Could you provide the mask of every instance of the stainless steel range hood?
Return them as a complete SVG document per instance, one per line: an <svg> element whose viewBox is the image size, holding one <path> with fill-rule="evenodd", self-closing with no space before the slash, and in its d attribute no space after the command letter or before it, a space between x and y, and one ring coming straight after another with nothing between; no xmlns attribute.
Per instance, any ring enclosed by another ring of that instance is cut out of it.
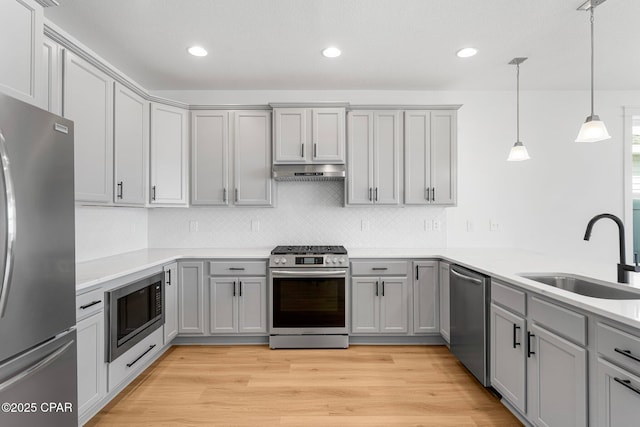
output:
<svg viewBox="0 0 640 427"><path fill-rule="evenodd" d="M273 179L277 181L329 181L344 180L346 173L344 164L296 164L294 165L273 165L272 174Z"/></svg>

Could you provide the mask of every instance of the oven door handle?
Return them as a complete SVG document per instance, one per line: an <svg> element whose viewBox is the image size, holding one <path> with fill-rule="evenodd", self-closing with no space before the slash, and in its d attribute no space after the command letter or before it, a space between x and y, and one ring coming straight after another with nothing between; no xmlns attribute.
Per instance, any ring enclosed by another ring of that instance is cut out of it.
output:
<svg viewBox="0 0 640 427"><path fill-rule="evenodd" d="M313 277L330 276L346 276L347 272L346 270L317 271L293 271L273 270L271 275L294 276L309 276Z"/></svg>

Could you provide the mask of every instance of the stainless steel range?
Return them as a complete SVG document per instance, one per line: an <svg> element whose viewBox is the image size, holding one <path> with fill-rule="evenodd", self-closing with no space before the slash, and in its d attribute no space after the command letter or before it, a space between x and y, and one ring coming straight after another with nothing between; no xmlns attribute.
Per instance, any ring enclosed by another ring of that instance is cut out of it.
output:
<svg viewBox="0 0 640 427"><path fill-rule="evenodd" d="M272 250L269 263L269 283L270 305L269 315L270 337L270 348L347 348L349 343L348 334L348 292L349 262L346 249L342 246L279 246Z"/></svg>

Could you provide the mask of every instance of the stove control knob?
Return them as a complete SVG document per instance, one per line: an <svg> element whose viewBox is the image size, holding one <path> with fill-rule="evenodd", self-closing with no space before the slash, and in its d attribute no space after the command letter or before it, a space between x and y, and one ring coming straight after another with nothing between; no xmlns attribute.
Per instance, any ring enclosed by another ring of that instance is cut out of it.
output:
<svg viewBox="0 0 640 427"><path fill-rule="evenodd" d="M285 264L286 262L286 258L281 258L281 260L280 260L282 264Z"/></svg>
<svg viewBox="0 0 640 427"><path fill-rule="evenodd" d="M332 262L331 258L330 257L326 257L325 262L327 264L331 264Z"/></svg>
<svg viewBox="0 0 640 427"><path fill-rule="evenodd" d="M342 264L346 261L345 260L344 258L340 258L339 261L340 264Z"/></svg>
<svg viewBox="0 0 640 427"><path fill-rule="evenodd" d="M336 257L333 258L333 263L338 263L338 258Z"/></svg>
<svg viewBox="0 0 640 427"><path fill-rule="evenodd" d="M274 260L275 265L276 264L279 264L280 263L280 259L276 257Z"/></svg>

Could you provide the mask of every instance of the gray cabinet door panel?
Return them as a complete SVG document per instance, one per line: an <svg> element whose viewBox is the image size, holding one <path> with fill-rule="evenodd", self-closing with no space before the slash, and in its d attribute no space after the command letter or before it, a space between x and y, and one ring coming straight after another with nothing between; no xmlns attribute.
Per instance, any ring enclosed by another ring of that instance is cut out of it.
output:
<svg viewBox="0 0 640 427"><path fill-rule="evenodd" d="M400 113L396 111L391 111L387 112L374 112L374 139L373 143L374 151L374 200L376 204L396 205L400 203L399 187L400 167Z"/></svg>
<svg viewBox="0 0 640 427"><path fill-rule="evenodd" d="M307 124L307 109L298 109L287 108L283 109L273 109L275 130L274 135L274 163L305 163L309 150Z"/></svg>
<svg viewBox="0 0 640 427"><path fill-rule="evenodd" d="M640 419L640 377L632 374L602 359L598 359L598 388L598 426L605 427L625 427L637 425Z"/></svg>
<svg viewBox="0 0 640 427"><path fill-rule="evenodd" d="M229 113L225 111L198 111L192 113L192 205L227 205L229 198L229 146L228 125Z"/></svg>
<svg viewBox="0 0 640 427"><path fill-rule="evenodd" d="M238 282L236 278L209 278L209 309L210 323L209 327L212 334L225 333L238 333Z"/></svg>
<svg viewBox="0 0 640 427"><path fill-rule="evenodd" d="M266 289L267 289L265 277L253 278L249 277L247 278L239 277L239 307L238 311L239 321L239 332L244 333L250 333L263 334L267 332L266 320L267 318L266 312L267 308Z"/></svg>
<svg viewBox="0 0 640 427"><path fill-rule="evenodd" d="M408 309L407 278L380 277L380 331L384 333L406 333L408 329Z"/></svg>
<svg viewBox="0 0 640 427"><path fill-rule="evenodd" d="M431 162L431 155L430 151L431 141L431 113L427 111L407 111L405 114L405 128L404 132L405 142L404 148L405 154L405 178L404 191L405 195L404 200L405 204L429 204L427 192L430 185L429 169Z"/></svg>
<svg viewBox="0 0 640 427"><path fill-rule="evenodd" d="M349 112L348 171L347 203L351 205L369 205L373 203L373 152L372 148L373 136L373 112L354 112Z"/></svg>
<svg viewBox="0 0 640 427"><path fill-rule="evenodd" d="M311 158L314 163L344 163L345 151L345 108L320 108L312 110L312 118L313 146Z"/></svg>
<svg viewBox="0 0 640 427"><path fill-rule="evenodd" d="M413 294L414 312L414 333L438 333L440 328L439 325L439 291L438 287L439 265L438 261L425 261L423 262L414 262L414 290Z"/></svg>
<svg viewBox="0 0 640 427"><path fill-rule="evenodd" d="M234 130L235 166L234 170L235 188L234 200L236 205L267 206L272 205L271 154L270 137L271 139L270 112L260 111L247 111L234 113L235 126Z"/></svg>
<svg viewBox="0 0 640 427"><path fill-rule="evenodd" d="M204 311L203 278L204 262L181 262L179 265L179 281L178 285L179 291L178 299L179 305L179 333L194 334L204 334Z"/></svg>
<svg viewBox="0 0 640 427"><path fill-rule="evenodd" d="M352 279L352 333L376 333L380 331L380 316L379 279L375 277L361 277Z"/></svg>
<svg viewBox="0 0 640 427"><path fill-rule="evenodd" d="M457 156L456 151L457 146L456 142L456 111L435 111L431 113L431 163L430 167L431 171L432 203L445 205L454 204L456 200L456 178L457 174L456 161Z"/></svg>

